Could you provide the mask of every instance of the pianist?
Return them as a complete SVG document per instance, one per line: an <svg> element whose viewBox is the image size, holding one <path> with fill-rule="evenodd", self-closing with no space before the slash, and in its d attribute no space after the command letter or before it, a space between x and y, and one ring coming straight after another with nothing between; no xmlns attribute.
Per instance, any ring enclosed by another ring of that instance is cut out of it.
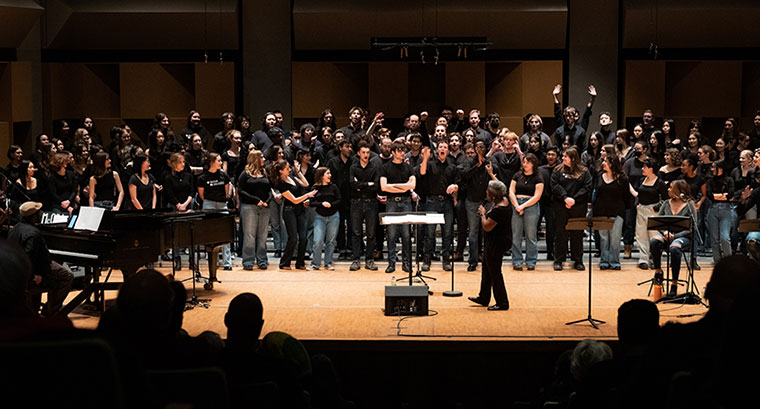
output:
<svg viewBox="0 0 760 409"><path fill-rule="evenodd" d="M52 260L48 248L42 235L35 225L40 222L42 204L38 202L25 202L18 208L22 220L15 225L9 233L8 240L19 244L29 257L32 263L33 274L29 289L31 294L28 299L30 307L33 311L39 311L40 298L39 294L45 288L48 292L47 309L43 312L47 316L52 316L61 309L64 301L70 290L74 276L69 269Z"/></svg>

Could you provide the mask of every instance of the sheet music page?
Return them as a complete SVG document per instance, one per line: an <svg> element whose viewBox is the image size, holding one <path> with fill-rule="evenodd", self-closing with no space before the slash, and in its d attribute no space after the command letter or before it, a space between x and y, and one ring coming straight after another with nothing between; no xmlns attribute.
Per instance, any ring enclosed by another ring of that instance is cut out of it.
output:
<svg viewBox="0 0 760 409"><path fill-rule="evenodd" d="M74 230L80 230L97 231L102 220L105 209L101 208L93 207L81 207L80 210L79 215L74 226Z"/></svg>

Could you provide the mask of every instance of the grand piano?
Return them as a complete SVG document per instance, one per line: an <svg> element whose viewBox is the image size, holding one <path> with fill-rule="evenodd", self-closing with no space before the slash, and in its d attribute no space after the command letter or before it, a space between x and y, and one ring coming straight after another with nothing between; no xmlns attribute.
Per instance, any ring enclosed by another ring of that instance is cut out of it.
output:
<svg viewBox="0 0 760 409"><path fill-rule="evenodd" d="M61 314L67 314L93 294L100 308L104 306L103 291L119 289L120 283L99 282L100 270L105 269L120 269L125 279L134 274L140 267L153 262L168 249L174 250L189 247L205 246L209 254L208 260L209 276L204 288L212 290L216 277L218 252L222 245L232 242L234 235L234 215L228 212L212 211L170 212L136 211L105 212L97 231L74 230L63 224L40 225L40 229L54 260L86 267L92 280L83 291L62 309Z"/></svg>

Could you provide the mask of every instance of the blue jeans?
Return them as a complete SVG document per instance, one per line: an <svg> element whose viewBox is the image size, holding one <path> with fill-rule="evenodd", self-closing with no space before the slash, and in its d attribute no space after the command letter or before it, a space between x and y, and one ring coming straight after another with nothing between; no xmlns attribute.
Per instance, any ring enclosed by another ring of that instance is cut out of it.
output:
<svg viewBox="0 0 760 409"><path fill-rule="evenodd" d="M315 218L317 214L316 212L316 208L310 207L305 209L306 214L307 226L307 244L306 253L313 253L314 233L314 226Z"/></svg>
<svg viewBox="0 0 760 409"><path fill-rule="evenodd" d="M351 243L353 261L360 261L362 254L363 227L366 223L366 233L367 241L365 247L365 261L373 260L374 252L376 245L376 240L375 236L378 217L378 203L376 199L351 199L350 210L352 234Z"/></svg>
<svg viewBox="0 0 760 409"><path fill-rule="evenodd" d="M388 235L389 264L394 265L397 259L396 250L396 241L399 235L402 237L402 263L410 263L411 247L411 241L410 226L405 224L400 225L387 225ZM391 198L388 199L386 206L386 211L390 213L393 212L406 213L410 212L412 208L411 199L407 197L400 201L396 201Z"/></svg>
<svg viewBox="0 0 760 409"><path fill-rule="evenodd" d="M616 267L620 267L619 255L620 257L621 238L624 220L622 217L618 216L614 218L613 227L609 230L599 230L601 249L600 266L616 268Z"/></svg>
<svg viewBox="0 0 760 409"><path fill-rule="evenodd" d="M288 238L287 233L283 219L283 204L279 204L273 199L269 202L270 214L270 223L272 232L274 247L274 251L282 251L286 244Z"/></svg>
<svg viewBox="0 0 760 409"><path fill-rule="evenodd" d="M671 263L672 279L677 281L679 277L682 257L684 251L691 251L690 246L691 243L689 237L681 237L673 240L669 248ZM662 252L665 248L666 244L664 240L660 240L663 236L659 235L650 240L650 251L654 269L661 269L661 262Z"/></svg>
<svg viewBox="0 0 760 409"><path fill-rule="evenodd" d="M440 198L430 196L426 200L424 210L428 212L442 213L444 216L444 223L441 227L442 231L442 255L447 256L452 255L453 237L454 207L451 199L446 198L442 200ZM430 224L426 226L426 231L424 245L424 255L430 257L433 253L435 249L436 241L435 233L438 225L434 224ZM448 259L444 256L444 260Z"/></svg>
<svg viewBox="0 0 760 409"><path fill-rule="evenodd" d="M232 263L231 248L230 244L227 244L222 247L221 251L222 255L219 260L225 268L232 268ZM226 202L217 202L209 200L204 200L202 208L204 210L227 210L227 206Z"/></svg>
<svg viewBox="0 0 760 409"><path fill-rule="evenodd" d="M334 251L336 246L336 240L340 218L338 211L330 216L323 216L315 213L313 228L313 251L311 265L317 267L321 266L323 248L325 252L325 265L331 265Z"/></svg>
<svg viewBox="0 0 760 409"><path fill-rule="evenodd" d="M468 234L469 253L468 264L471 266L477 266L479 259L479 253L480 245L479 241L481 226L480 218L477 214L478 208L481 204L480 202L474 202L467 200L465 204L467 215L469 233Z"/></svg>
<svg viewBox="0 0 760 409"><path fill-rule="evenodd" d="M535 266L538 258L538 249L537 244L538 240L537 233L537 228L539 217L539 205L537 203L529 207L525 208L521 216L513 206L512 223L512 247L511 254L513 265L521 265L523 261L522 246L523 234L525 235L526 247L526 264L529 266ZM517 203L520 204L527 202L530 198L517 198Z"/></svg>
<svg viewBox="0 0 760 409"><path fill-rule="evenodd" d="M708 227L713 255L714 263L718 263L722 257L732 255L731 238L734 222L736 219L736 212L730 203L718 201L713 203L707 217Z"/></svg>
<svg viewBox="0 0 760 409"><path fill-rule="evenodd" d="M698 212L698 231L701 233L698 237L698 249L702 251L706 251L711 248L711 243L710 234L708 226L708 215L713 203L710 199L706 199L703 203Z"/></svg>
<svg viewBox="0 0 760 409"><path fill-rule="evenodd" d="M262 268L266 268L268 261L266 251L266 244L270 214L270 208L253 204L240 203L240 216L242 225L243 235L242 258L244 267L252 267L255 263Z"/></svg>

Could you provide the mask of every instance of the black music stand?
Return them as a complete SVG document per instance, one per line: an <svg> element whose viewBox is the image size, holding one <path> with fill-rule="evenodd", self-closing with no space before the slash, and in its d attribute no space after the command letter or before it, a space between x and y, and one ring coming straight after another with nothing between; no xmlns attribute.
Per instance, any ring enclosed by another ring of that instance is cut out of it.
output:
<svg viewBox="0 0 760 409"><path fill-rule="evenodd" d="M451 290L445 291L442 294L447 297L459 297L463 295L462 291L455 290L454 283L454 266L455 262L454 261L453 252L449 252L448 256L451 267Z"/></svg>
<svg viewBox="0 0 760 409"><path fill-rule="evenodd" d="M582 217L580 218L573 218L569 219L565 229L569 230L582 231L588 229L592 236L594 230L610 230L614 224L614 219L610 217ZM589 240L589 257L588 276L589 280L588 291L588 314L586 318L574 321L568 322L564 325L573 325L578 323L587 322L595 329L599 329L597 324L604 324L607 322L592 318L591 312L592 288L592 261L593 251L592 244L593 240Z"/></svg>
<svg viewBox="0 0 760 409"><path fill-rule="evenodd" d="M172 219L170 223L173 255L177 253L175 237L176 231L176 223L187 223L189 228L190 236L190 246L189 255L191 270L192 292L190 300L186 300L185 310L189 310L193 309L197 306L209 309L211 299L202 299L197 296L196 281L201 281L203 278L200 271L200 258L195 245L194 219L191 217L179 219ZM175 263L172 263L172 278L176 273L176 268Z"/></svg>
<svg viewBox="0 0 760 409"><path fill-rule="evenodd" d="M444 217L442 213L414 212L387 212L379 214L382 225L412 225L412 234L415 236L416 248L413 253L418 253L420 244L416 234L416 226L432 224L440 224L444 223L443 219ZM438 280L433 277L422 275L419 263L419 257L416 257L416 274L413 275L411 268L408 277L410 287L414 278L418 278L423 284L427 285L425 278L434 280ZM406 280L408 278L400 278L396 281Z"/></svg>

